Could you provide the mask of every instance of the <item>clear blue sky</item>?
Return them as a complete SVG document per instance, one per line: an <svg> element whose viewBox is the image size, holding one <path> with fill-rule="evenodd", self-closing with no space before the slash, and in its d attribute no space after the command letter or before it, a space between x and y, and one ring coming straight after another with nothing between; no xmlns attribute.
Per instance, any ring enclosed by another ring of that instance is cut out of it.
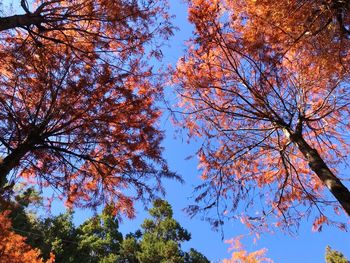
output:
<svg viewBox="0 0 350 263"><path fill-rule="evenodd" d="M163 144L165 148L164 156L168 161L171 169L183 176L186 182L184 185L171 181L166 182L167 193L166 198L174 208L174 216L180 223L184 227L192 233L192 240L184 245L184 250L192 247L198 250L207 256L212 262L217 262L221 259L231 257L227 250L229 246L224 243L221 237L221 233L212 231L209 224L200 220L199 218L189 219L182 210L187 205L193 201L190 198L192 194L193 186L200 184L196 159L189 160L185 160L186 156L193 155L196 151L196 143L186 144L186 138L179 137L174 140L174 129L165 115L160 124L161 129L166 130L166 138ZM281 233L262 235L261 239L255 245L249 238L244 242L248 251L253 251L264 247L268 248L267 256L273 259L275 263L317 263L324 262L324 252L327 245L342 252L350 259L350 242L349 233L343 232L333 227L325 227L322 233L315 233L311 231L312 222L307 222L306 220L302 222L298 235L294 236L285 235ZM176 15L175 24L179 29L171 40L170 47L163 52L165 56L165 62L174 65L185 49L184 41L190 37L193 28L187 23L187 8L185 4L176 0L170 0L171 12ZM137 208L138 214L136 219L131 221L125 219L120 226L120 230L125 234L136 230L147 216L147 212L143 208L141 204L137 204ZM229 239L236 236L249 232L239 221L225 223L224 229L225 239ZM80 223L87 219L92 213L88 211L80 211L76 214L75 223ZM169 89L167 95L174 96ZM53 209L60 210L58 206ZM3 3L10 2L5 0Z"/></svg>

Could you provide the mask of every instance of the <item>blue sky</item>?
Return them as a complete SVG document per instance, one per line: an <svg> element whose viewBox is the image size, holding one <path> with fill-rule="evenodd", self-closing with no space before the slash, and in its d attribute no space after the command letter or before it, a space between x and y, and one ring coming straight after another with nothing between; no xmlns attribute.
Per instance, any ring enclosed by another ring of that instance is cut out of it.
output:
<svg viewBox="0 0 350 263"><path fill-rule="evenodd" d="M167 193L166 198L174 208L174 216L180 223L185 228L191 232L193 239L185 244L184 249L192 247L198 250L207 256L212 262L217 262L221 259L231 257L227 250L229 246L223 242L221 233L212 231L209 224L200 220L200 218L189 219L182 210L193 201L192 197L193 186L198 185L200 182L196 158L189 160L184 160L187 156L196 154L196 142L186 143L186 138L179 135L175 138L175 131L167 117L168 113L166 112L160 124L160 128L166 131L166 138L163 143L165 149L164 156L168 161L171 169L181 175L185 181L184 186L174 181L166 181L166 187ZM325 227L322 232L316 233L311 231L312 223L305 220L301 224L298 234L294 236L285 235L281 233L271 234L264 234L258 242L254 245L250 237L243 241L248 251L253 251L264 247L268 248L267 256L271 258L277 263L315 263L324 262L324 252L327 245L342 252L350 259L350 248L349 233L343 232L336 228L332 227ZM179 29L170 42L170 47L164 50L164 62L174 65L185 49L184 41L190 37L193 28L187 23L187 8L184 3L176 0L170 0L171 12L176 15L174 22ZM147 212L143 209L142 204L137 204L138 216L132 221L125 219L120 225L120 229L124 234L136 230L147 216ZM225 223L224 229L225 239L229 239L242 234L247 234L248 231L239 221ZM88 218L92 213L88 211L79 211L76 215L75 222L78 224ZM169 100L173 100L175 96L168 90L167 95ZM55 209L60 212L58 205ZM5 3L10 1L2 1Z"/></svg>

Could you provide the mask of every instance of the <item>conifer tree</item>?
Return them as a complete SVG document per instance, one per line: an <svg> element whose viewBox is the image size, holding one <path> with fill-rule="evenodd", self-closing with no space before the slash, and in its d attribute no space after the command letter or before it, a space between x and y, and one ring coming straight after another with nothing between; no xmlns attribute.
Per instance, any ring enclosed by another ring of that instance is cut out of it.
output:
<svg viewBox="0 0 350 263"><path fill-rule="evenodd" d="M190 233L179 224L173 217L173 212L169 203L164 200L158 199L154 201L153 207L149 211L151 218L145 220L141 226L142 230L128 236L124 241L122 246L122 250L125 258L124 262L157 263L176 263L180 262L191 263L208 263L209 261L205 256L193 249L188 252L184 252L181 248L182 243L191 239Z"/></svg>

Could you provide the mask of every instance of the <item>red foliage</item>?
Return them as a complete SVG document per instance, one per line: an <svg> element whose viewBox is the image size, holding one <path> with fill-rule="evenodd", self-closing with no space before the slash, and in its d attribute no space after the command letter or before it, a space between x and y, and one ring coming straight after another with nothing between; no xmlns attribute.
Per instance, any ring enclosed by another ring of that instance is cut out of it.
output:
<svg viewBox="0 0 350 263"><path fill-rule="evenodd" d="M23 0L22 5L26 12L15 19L11 17L3 18L2 36L0 54L3 63L0 80L0 150L4 157L0 167L1 186L3 190L20 178L26 179L28 183L38 184L42 187L52 186L62 193L68 205L94 206L103 202L116 204L116 208L129 216L133 216L133 203L135 199L152 197L157 191L162 190L160 182L162 177L175 177L168 170L165 162L161 155L160 141L163 137L156 124L161 113L155 106L155 101L162 93L162 88L146 60L158 55L160 42L171 34L171 27L162 1L79 1L38 1L31 13Z"/></svg>
<svg viewBox="0 0 350 263"><path fill-rule="evenodd" d="M25 238L11 231L11 223L7 216L9 212L0 213L0 256L1 262L16 263L44 263L40 256L40 252L38 249L34 249L25 243ZM47 262L48 263L53 263L55 258L53 254L52 254Z"/></svg>

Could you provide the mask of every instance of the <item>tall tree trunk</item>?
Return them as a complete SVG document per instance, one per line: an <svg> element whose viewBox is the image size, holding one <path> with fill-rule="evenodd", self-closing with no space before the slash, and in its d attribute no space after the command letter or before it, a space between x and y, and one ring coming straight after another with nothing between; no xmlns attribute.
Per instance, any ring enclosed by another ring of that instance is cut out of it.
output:
<svg viewBox="0 0 350 263"><path fill-rule="evenodd" d="M298 147L298 148L307 160L312 171L314 171L317 176L330 191L339 202L348 215L350 216L350 193L346 186L340 181L328 167L319 154L316 149L313 149L304 139L301 135L291 134L290 138Z"/></svg>

